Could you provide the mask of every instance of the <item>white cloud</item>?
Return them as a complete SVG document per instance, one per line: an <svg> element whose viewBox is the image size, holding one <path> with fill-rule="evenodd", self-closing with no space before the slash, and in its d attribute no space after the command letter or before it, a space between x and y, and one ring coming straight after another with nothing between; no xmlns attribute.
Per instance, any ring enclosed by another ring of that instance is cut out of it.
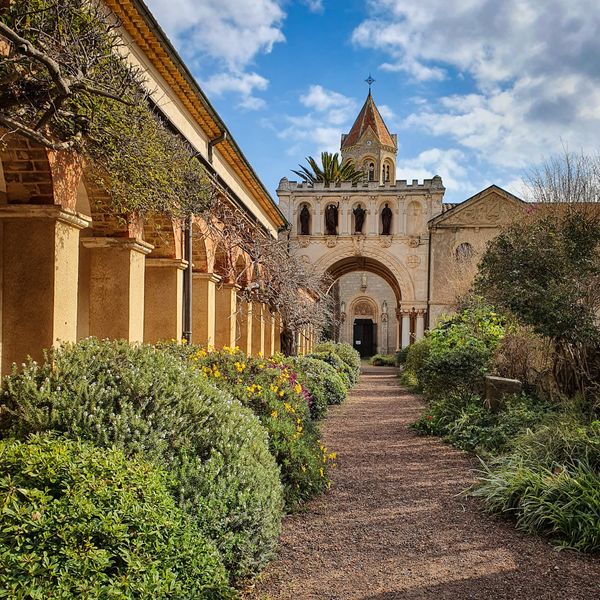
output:
<svg viewBox="0 0 600 600"><path fill-rule="evenodd" d="M281 29L285 14L277 0L228 0L224 2L216 2L212 0L147 0L148 4L160 23L171 37L176 40L184 55L194 58L204 55L212 57L224 63L230 69L237 70L245 68L258 53L269 53L275 44L285 39Z"/></svg>
<svg viewBox="0 0 600 600"><path fill-rule="evenodd" d="M317 13L321 13L324 12L324 7L323 0L303 0L303 2L311 12Z"/></svg>
<svg viewBox="0 0 600 600"><path fill-rule="evenodd" d="M324 88L319 85L311 85L306 93L300 96L299 100L302 105L309 109L309 112L303 115L286 117L286 126L277 133L278 137L289 141L293 144L287 152L297 153L301 147L303 148L310 144L309 152L315 153L323 151L339 152L341 136L342 132L348 131L357 112L357 105L355 100L340 93Z"/></svg>
<svg viewBox="0 0 600 600"><path fill-rule="evenodd" d="M406 159L399 159L397 163L397 179L430 179L436 175L440 175L445 186L450 192L460 192L464 195L476 191L469 183L468 173L465 164L467 158L464 153L456 149L445 150L437 148L432 148L421 152L417 157Z"/></svg>
<svg viewBox="0 0 600 600"><path fill-rule="evenodd" d="M434 135L448 137L483 160L505 168L519 167L539 161L542 156L559 152L563 143L589 151L597 148L597 132L600 128L600 64L597 59L600 54L600 15L597 0L502 0L419 0L369 0L369 17L354 30L352 38L355 44L385 52L389 58L380 68L406 72L419 81L450 79L457 76L472 82L473 92L442 97L420 107L404 121L407 128L422 128Z"/></svg>
<svg viewBox="0 0 600 600"><path fill-rule="evenodd" d="M285 14L282 8L283 0L229 0L222 2L211 0L146 0L151 10L190 66L204 73L209 69L214 74L204 83L208 92L218 94L230 92L241 94L240 105L251 110L264 106L264 100L252 96L252 89L264 90L268 82L261 75L246 71L257 55L271 52L275 44L286 41L282 30Z"/></svg>

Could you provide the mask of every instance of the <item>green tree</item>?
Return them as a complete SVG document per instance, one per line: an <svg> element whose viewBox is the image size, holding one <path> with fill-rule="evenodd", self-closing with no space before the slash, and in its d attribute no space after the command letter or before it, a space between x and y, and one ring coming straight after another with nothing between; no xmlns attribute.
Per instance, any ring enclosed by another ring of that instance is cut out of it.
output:
<svg viewBox="0 0 600 600"><path fill-rule="evenodd" d="M554 376L559 389L569 395L577 392L587 394L597 389L600 373L600 217L600 207L596 195L594 160L565 153L564 157L552 160L530 177L532 198L541 201L527 208L526 217L516 221L491 242L482 258L476 283L478 289L490 302L511 312L521 324L531 326L535 332L552 340L555 350Z"/></svg>
<svg viewBox="0 0 600 600"><path fill-rule="evenodd" d="M310 183L323 182L328 184L349 181L353 183L358 183L364 180L364 174L361 170L357 170L353 162L349 159L342 161L337 153L321 152L321 165L311 156L306 158L309 168L299 164L300 171L293 170L292 172L298 175L304 181Z"/></svg>

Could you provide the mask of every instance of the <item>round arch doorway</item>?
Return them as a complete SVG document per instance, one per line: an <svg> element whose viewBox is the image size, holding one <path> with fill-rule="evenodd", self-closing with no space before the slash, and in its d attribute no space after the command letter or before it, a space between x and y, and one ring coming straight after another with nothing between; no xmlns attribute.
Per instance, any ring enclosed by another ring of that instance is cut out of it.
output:
<svg viewBox="0 0 600 600"><path fill-rule="evenodd" d="M330 292L334 302L335 312L334 323L330 331L330 336L333 340L349 343L365 358L378 353L391 353L399 347L400 337L400 322L398 318L402 295L399 282L390 269L380 262L371 258L356 256L345 258L334 263L326 270L333 282Z"/></svg>

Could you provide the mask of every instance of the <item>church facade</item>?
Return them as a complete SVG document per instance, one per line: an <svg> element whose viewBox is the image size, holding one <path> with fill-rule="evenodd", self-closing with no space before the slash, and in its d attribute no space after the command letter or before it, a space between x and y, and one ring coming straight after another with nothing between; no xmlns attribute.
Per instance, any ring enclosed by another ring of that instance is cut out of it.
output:
<svg viewBox="0 0 600 600"><path fill-rule="evenodd" d="M523 201L498 187L492 186L459 204L443 203L445 189L440 176L422 181L396 180L397 136L390 134L370 92L349 133L341 136L341 159L351 159L364 173L364 181L358 183L344 182L332 185L281 180L277 190L281 211L290 223L289 235L290 247L321 272L330 276L337 315L334 335L338 340L350 343L366 357L377 352L388 353L404 347L416 340L445 313L450 313L462 279L469 276L469 267L476 262L476 255L499 230L526 207Z"/></svg>

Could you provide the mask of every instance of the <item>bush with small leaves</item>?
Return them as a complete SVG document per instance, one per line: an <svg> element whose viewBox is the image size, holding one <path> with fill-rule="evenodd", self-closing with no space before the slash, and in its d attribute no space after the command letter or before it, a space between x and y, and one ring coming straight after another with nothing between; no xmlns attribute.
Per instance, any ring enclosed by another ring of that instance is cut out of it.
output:
<svg viewBox="0 0 600 600"><path fill-rule="evenodd" d="M90 338L73 345L65 345L52 351L45 365L30 362L23 371L4 378L0 411L0 435L23 438L33 432L53 430L71 437L86 439L102 447L117 446L129 456L140 454L172 475L172 490L179 503L216 544L233 581L257 573L273 555L277 543L282 513L282 493L278 468L269 450L267 433L255 416L227 393L217 389L186 362L177 357L148 345L132 345L124 341L100 341Z"/></svg>
<svg viewBox="0 0 600 600"><path fill-rule="evenodd" d="M385 366L392 367L396 366L396 357L393 355L376 354L369 359L369 364L376 366Z"/></svg>
<svg viewBox="0 0 600 600"><path fill-rule="evenodd" d="M329 341L330 342L321 342L313 348L313 352L332 352L338 356L350 369L352 378L352 385L357 381L360 373L361 363L360 355L350 344L344 343L337 343Z"/></svg>
<svg viewBox="0 0 600 600"><path fill-rule="evenodd" d="M255 413L269 434L269 448L280 468L281 481L283 485L286 510L295 510L304 501L328 488L329 482L327 471L335 457L320 443L318 427L311 417L311 410L314 400L305 386L300 375L287 363L280 363L277 358L248 357L237 348L226 347L218 351L210 350L199 347L192 347L190 362L216 386L226 391ZM175 347L173 352L182 352Z"/></svg>
<svg viewBox="0 0 600 600"><path fill-rule="evenodd" d="M319 419L326 415L328 405L341 404L345 399L347 395L347 388L343 380L333 367L329 364L323 361L311 358L307 356L302 356L291 359L291 363L311 395L313 402L311 406L311 414L314 419Z"/></svg>
<svg viewBox="0 0 600 600"><path fill-rule="evenodd" d="M347 389L351 388L355 382L355 377L351 369L336 353L329 351L324 351L316 352L316 351L306 355L309 358L319 360L324 362L333 367L336 372L341 378Z"/></svg>
<svg viewBox="0 0 600 600"><path fill-rule="evenodd" d="M3 508L0 535L0 597L14 599L53 598L98 600L108 598L151 598L156 600L229 599L237 597L228 584L226 573L217 550L176 505L168 490L167 477L144 461L128 458L120 450L96 448L88 442L74 441L48 434L32 435L26 442L9 439L0 442L0 504Z"/></svg>

